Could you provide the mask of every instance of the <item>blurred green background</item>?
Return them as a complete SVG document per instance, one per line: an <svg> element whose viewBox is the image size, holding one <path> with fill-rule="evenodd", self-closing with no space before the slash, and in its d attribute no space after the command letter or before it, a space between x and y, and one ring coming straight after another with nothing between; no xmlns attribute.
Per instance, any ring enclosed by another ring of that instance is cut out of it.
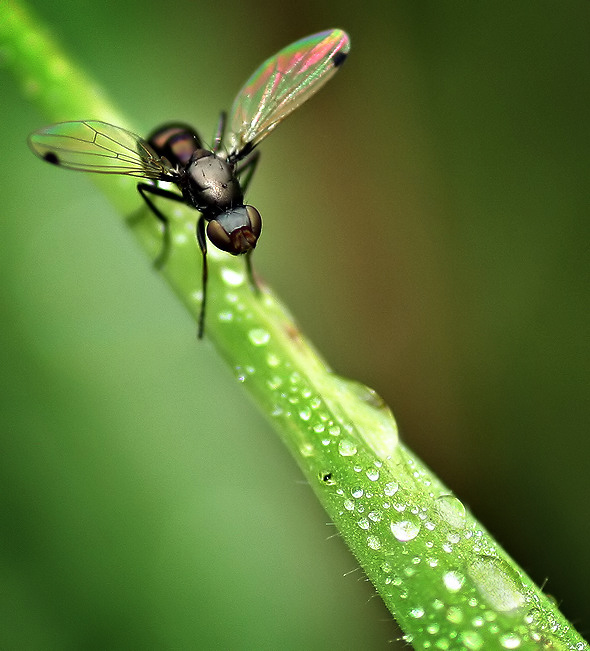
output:
<svg viewBox="0 0 590 651"><path fill-rule="evenodd" d="M374 387L394 409L405 441L447 482L537 582L544 584L582 634L590 630L588 600L590 361L589 313L590 5L586 2L362 2L174 2L35 1L32 6L143 132L171 118L193 123L210 139L220 108L229 108L235 93L261 60L303 35L338 25L351 33L351 57L337 77L263 143L261 162L248 197L265 218L265 229L254 259L257 271L274 287L336 371ZM196 341L196 328L88 178L41 165L26 148L26 135L48 121L22 98L17 83L0 68L1 105L2 387L0 649L396 649L399 632L316 502L293 462L210 345Z"/></svg>

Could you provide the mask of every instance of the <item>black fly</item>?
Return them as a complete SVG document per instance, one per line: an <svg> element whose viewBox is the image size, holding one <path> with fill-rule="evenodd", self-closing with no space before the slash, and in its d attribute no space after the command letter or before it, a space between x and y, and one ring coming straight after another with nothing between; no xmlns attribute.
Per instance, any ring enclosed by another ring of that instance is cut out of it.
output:
<svg viewBox="0 0 590 651"><path fill-rule="evenodd" d="M259 152L253 150L285 117L317 91L335 73L347 56L350 46L348 34L337 29L318 33L291 44L263 63L248 80L237 96L232 107L229 133L225 134L226 115L222 112L212 148L205 147L196 131L185 124L171 123L157 129L145 140L128 130L100 121L63 122L35 131L29 138L30 147L43 160L63 168L98 173L122 174L149 180L138 184L138 191L156 217L164 224L165 250L168 237L167 218L154 202L152 197L161 197L186 204L200 212L196 230L197 240L203 256L202 287L203 293L198 334L203 337L207 282L207 238L218 248L234 255L245 254L249 280L254 287L250 257L260 235L262 226L261 216L253 206L244 203L244 195L256 167ZM160 186L159 182L175 183L181 194Z"/></svg>

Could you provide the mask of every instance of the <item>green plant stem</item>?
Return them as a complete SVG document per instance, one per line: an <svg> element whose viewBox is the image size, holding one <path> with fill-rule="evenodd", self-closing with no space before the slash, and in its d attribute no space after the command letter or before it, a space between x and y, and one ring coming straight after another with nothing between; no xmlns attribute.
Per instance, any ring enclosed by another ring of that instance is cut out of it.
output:
<svg viewBox="0 0 590 651"><path fill-rule="evenodd" d="M405 633L405 638L417 648L522 649L536 648L585 649L589 647L558 610L554 602L539 589L441 482L398 440L396 424L390 411L369 388L336 376L302 334L275 295L265 286L259 296L249 288L242 260L210 250L210 282L206 334L253 397L290 450L332 520ZM13 71L27 99L35 103L50 121L85 118L98 119L132 129L127 120L115 110L103 91L75 66L54 43L52 37L25 8L15 2L0 3L0 44L3 63ZM172 252L162 273L196 320L200 309L200 255L194 234L196 212L187 208L174 212L171 225ZM141 205L133 179L92 175L119 213L126 216ZM155 218L137 219L131 227L152 261L162 247L162 232Z"/></svg>

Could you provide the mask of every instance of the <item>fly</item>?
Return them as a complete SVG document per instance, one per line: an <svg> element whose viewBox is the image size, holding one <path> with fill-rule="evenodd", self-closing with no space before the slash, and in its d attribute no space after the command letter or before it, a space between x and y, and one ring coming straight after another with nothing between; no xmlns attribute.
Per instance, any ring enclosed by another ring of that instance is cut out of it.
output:
<svg viewBox="0 0 590 651"><path fill-rule="evenodd" d="M168 238L167 218L154 202L153 197L161 197L185 204L201 213L196 226L196 238L203 257L202 278L202 298L198 330L199 339L203 336L206 304L207 274L207 239L218 248L233 255L245 254L247 272L251 285L255 288L250 257L261 234L262 219L255 207L244 203L244 196L259 159L259 151L254 149L284 118L321 88L337 71L346 58L350 48L349 38L343 30L335 29L308 36L288 46L263 63L251 76L235 98L230 114L229 130L226 134L226 113L221 113L212 148L207 148L194 128L181 123L169 123L155 130L145 140L133 132L104 122L91 120L59 123L41 129L28 136L31 149L43 160L63 168L88 172L126 175L147 180L138 182L138 191L152 212L164 225L164 248L161 257L167 252ZM175 192L161 186L160 182L173 183L180 192Z"/></svg>

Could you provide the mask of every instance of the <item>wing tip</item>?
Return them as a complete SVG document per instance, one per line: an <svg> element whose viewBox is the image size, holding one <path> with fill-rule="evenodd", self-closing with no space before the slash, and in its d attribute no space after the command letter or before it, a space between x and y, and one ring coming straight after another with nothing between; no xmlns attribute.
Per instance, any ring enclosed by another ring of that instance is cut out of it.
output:
<svg viewBox="0 0 590 651"><path fill-rule="evenodd" d="M347 58L350 51L350 38L347 32L339 28L323 31L328 40L335 41L337 44L331 59L335 68L339 68Z"/></svg>

